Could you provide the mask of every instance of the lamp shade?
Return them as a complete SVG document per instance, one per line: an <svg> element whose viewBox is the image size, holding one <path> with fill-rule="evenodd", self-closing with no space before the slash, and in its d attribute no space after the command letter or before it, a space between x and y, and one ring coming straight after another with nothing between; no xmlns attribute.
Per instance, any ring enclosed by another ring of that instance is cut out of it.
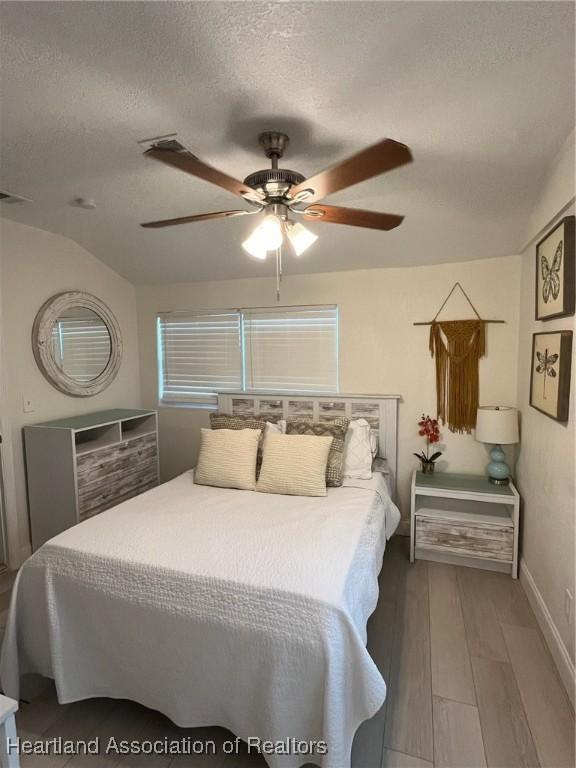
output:
<svg viewBox="0 0 576 768"><path fill-rule="evenodd" d="M475 438L479 442L497 445L519 443L518 414L515 408L504 406L485 406L478 408Z"/></svg>
<svg viewBox="0 0 576 768"><path fill-rule="evenodd" d="M299 256L318 239L318 236L310 231L298 222L285 222L285 227L286 233L290 241L296 255Z"/></svg>

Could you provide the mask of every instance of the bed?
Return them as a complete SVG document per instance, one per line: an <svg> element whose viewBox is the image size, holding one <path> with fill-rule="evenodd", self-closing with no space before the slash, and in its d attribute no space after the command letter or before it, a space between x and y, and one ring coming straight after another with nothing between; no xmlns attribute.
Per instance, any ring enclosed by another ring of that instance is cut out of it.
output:
<svg viewBox="0 0 576 768"><path fill-rule="evenodd" d="M366 649L366 623L378 600L377 580L386 543L398 524L399 514L393 500L395 455L388 454L389 465L368 480L350 480L321 498L281 496L195 485L191 471L68 530L46 543L24 564L15 583L0 664L0 674L5 693L17 698L20 674L33 672L54 678L60 703L101 696L131 699L167 715L179 726L222 725L244 740L258 738L279 745L276 752L264 755L271 768L294 768L310 761L327 768L349 766L352 741L358 725L377 711L385 699L386 685ZM377 405L391 412L389 401L380 398ZM380 452L392 442L384 433ZM286 738L293 740L285 755Z"/></svg>

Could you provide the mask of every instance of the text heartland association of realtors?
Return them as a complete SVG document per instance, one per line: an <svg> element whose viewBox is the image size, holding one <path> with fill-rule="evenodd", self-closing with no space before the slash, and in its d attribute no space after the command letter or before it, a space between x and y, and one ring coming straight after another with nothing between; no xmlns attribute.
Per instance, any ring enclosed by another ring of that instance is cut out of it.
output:
<svg viewBox="0 0 576 768"><path fill-rule="evenodd" d="M188 737L179 739L135 740L124 740L113 737L102 739L98 737L88 740L72 740L59 737L34 740L17 738L8 738L6 743L8 754L31 755L88 755L132 754L175 755L214 755L221 753L232 755L244 753L266 755L325 755L329 752L325 741L304 741L293 738L288 738L278 741L269 741L254 737L248 737L245 741L238 738L217 742L213 740L199 740Z"/></svg>

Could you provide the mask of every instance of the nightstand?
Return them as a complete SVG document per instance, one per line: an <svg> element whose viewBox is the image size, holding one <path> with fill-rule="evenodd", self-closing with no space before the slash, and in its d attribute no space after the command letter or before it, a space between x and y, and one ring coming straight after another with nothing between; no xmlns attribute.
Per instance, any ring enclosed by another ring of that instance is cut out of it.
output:
<svg viewBox="0 0 576 768"><path fill-rule="evenodd" d="M410 560L425 559L480 568L508 573L517 579L518 561L519 494L512 482L504 486L492 485L485 475L442 473L427 475L415 470L412 477L411 503Z"/></svg>

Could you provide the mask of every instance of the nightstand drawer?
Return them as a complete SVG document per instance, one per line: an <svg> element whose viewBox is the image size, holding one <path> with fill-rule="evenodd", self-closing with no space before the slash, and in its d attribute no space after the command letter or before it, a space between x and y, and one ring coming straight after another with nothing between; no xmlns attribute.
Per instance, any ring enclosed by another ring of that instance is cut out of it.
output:
<svg viewBox="0 0 576 768"><path fill-rule="evenodd" d="M415 515L415 546L440 551L444 551L463 556L483 558L505 562L512 562L514 553L514 527L459 521L428 518Z"/></svg>

